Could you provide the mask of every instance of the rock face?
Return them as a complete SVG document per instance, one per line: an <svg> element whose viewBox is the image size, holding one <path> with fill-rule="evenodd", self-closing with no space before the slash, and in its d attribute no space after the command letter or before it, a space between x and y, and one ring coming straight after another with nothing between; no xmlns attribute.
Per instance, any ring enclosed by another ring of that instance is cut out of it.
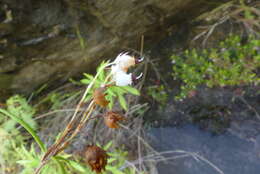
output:
<svg viewBox="0 0 260 174"><path fill-rule="evenodd" d="M1 0L0 5L0 93L4 91L8 91L28 93L43 84L66 80L70 77L83 72L90 72L102 59L114 57L118 52L124 49L137 49L140 47L139 40L143 34L145 38L145 46L151 45L165 36L169 30L193 19L204 12L208 11L228 0L213 1L203 0L125 0L76 0L72 1L68 0L44 0L40 1L30 0Z"/></svg>

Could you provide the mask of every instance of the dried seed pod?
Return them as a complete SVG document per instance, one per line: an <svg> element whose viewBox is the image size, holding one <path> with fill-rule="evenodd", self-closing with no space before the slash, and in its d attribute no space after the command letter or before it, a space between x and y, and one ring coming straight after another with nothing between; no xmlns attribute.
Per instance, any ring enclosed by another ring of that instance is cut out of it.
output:
<svg viewBox="0 0 260 174"><path fill-rule="evenodd" d="M96 171L94 172L99 173L103 170L105 170L105 166L107 165L107 160L108 156L106 152L101 148L95 145L89 145L86 147L85 154L85 162L91 167L92 171Z"/></svg>
<svg viewBox="0 0 260 174"><path fill-rule="evenodd" d="M96 89L95 90L93 94L93 99L96 104L102 107L106 107L109 103L109 102L107 99L106 101L105 94L106 96L105 92L106 88L105 87L101 87Z"/></svg>
<svg viewBox="0 0 260 174"><path fill-rule="evenodd" d="M104 116L104 121L106 125L110 128L119 128L118 121L124 120L126 118L118 113L119 112L108 111Z"/></svg>

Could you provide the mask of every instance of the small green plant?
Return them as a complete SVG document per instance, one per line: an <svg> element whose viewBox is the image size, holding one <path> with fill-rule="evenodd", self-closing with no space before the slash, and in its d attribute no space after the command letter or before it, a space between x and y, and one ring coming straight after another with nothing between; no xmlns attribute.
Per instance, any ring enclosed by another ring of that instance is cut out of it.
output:
<svg viewBox="0 0 260 174"><path fill-rule="evenodd" d="M3 172L16 173L18 169L17 170L17 166L16 161L20 159L17 155L17 152L15 152L15 148L22 145L25 141L27 138L27 136L21 134L20 130L17 123L23 123L27 124L25 125L28 129L29 130L33 132L37 127L37 123L33 120L33 115L34 115L36 111L35 110L32 106L28 104L27 100L24 97L17 95L14 96L9 98L6 103L6 109L0 109L0 141L5 143L1 143L0 148L0 161L1 169ZM10 117L5 117L5 115L10 115L15 119L11 119Z"/></svg>
<svg viewBox="0 0 260 174"><path fill-rule="evenodd" d="M33 120L33 116L35 113L36 112L34 108L30 105L28 103L24 97L17 95L15 95L7 100L6 105L7 106L6 111L7 111L11 114L14 115L19 118L26 122L34 129L38 128L37 127L37 123ZM17 124L17 122L11 119L7 119L5 116L0 113L0 121L1 127L2 127L7 131L14 130Z"/></svg>
<svg viewBox="0 0 260 174"><path fill-rule="evenodd" d="M190 91L194 90L201 85L205 85L210 88L220 86L220 87L236 85L259 84L260 80L259 76L257 74L259 70L260 66L260 54L259 52L260 40L255 38L251 36L247 39L246 43L242 43L242 38L234 35L229 37L224 41L219 44L218 48L199 50L186 50L183 54L179 55L173 55L171 58L174 64L173 67L173 77L176 79L180 79L182 82L180 95L176 97L178 99L185 98Z"/></svg>

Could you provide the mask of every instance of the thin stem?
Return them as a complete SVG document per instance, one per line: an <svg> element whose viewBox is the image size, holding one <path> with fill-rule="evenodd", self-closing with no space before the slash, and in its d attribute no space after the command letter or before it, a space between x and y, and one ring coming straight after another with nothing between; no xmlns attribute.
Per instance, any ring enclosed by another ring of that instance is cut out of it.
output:
<svg viewBox="0 0 260 174"><path fill-rule="evenodd" d="M43 164L43 161L40 165L40 166L35 169L34 174L39 174L41 170L47 162L48 161L44 162Z"/></svg>
<svg viewBox="0 0 260 174"><path fill-rule="evenodd" d="M141 38L141 47L140 52L141 56L143 56L144 42L144 35L142 35Z"/></svg>
<svg viewBox="0 0 260 174"><path fill-rule="evenodd" d="M88 86L85 91L80 101L77 106L73 115L70 122L71 122L75 119L76 115L78 112L80 108L82 103L83 103L86 96L91 88L94 84L94 83L98 77L100 73L101 73L103 69L109 66L114 64L115 63L110 63L105 66L101 68L100 69L97 73L94 78ZM63 132L66 132L66 128L65 131Z"/></svg>
<svg viewBox="0 0 260 174"><path fill-rule="evenodd" d="M90 105L88 106L90 106L84 114L81 121L80 122L77 128L76 129L68 139L67 141L69 141L74 138L81 129L85 123L90 117L90 116L92 113L95 107L93 100Z"/></svg>

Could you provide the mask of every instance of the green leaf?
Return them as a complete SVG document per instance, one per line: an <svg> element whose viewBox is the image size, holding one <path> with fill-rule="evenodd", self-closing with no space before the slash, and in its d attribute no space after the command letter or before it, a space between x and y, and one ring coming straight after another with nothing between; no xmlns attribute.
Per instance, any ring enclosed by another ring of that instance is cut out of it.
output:
<svg viewBox="0 0 260 174"><path fill-rule="evenodd" d="M90 74L84 73L83 74L87 79L92 80L94 79L94 76Z"/></svg>
<svg viewBox="0 0 260 174"><path fill-rule="evenodd" d="M111 163L117 160L117 158L109 158L108 161L108 163Z"/></svg>
<svg viewBox="0 0 260 174"><path fill-rule="evenodd" d="M99 67L98 71L100 71L100 73L98 77L98 80L101 81L105 81L106 75L105 70L104 69L100 69Z"/></svg>
<svg viewBox="0 0 260 174"><path fill-rule="evenodd" d="M88 84L92 81L88 79L83 79L81 80L80 81L80 82L87 85Z"/></svg>
<svg viewBox="0 0 260 174"><path fill-rule="evenodd" d="M116 94L112 89L108 88L107 90L107 94L115 97L116 95Z"/></svg>
<svg viewBox="0 0 260 174"><path fill-rule="evenodd" d="M122 95L120 95L118 96L119 102L121 106L124 110L127 110L127 103L125 99Z"/></svg>
<svg viewBox="0 0 260 174"><path fill-rule="evenodd" d="M112 96L107 95L109 96L106 97L109 102L108 106L110 110L113 108L114 102L114 97Z"/></svg>
<svg viewBox="0 0 260 174"><path fill-rule="evenodd" d="M117 168L116 167L108 166L107 165L106 170L112 171L111 172L114 174L126 174L124 173Z"/></svg>
<svg viewBox="0 0 260 174"><path fill-rule="evenodd" d="M124 87L114 86L113 86L109 88L114 92L118 94L116 95L122 95L128 92L122 88Z"/></svg>
<svg viewBox="0 0 260 174"><path fill-rule="evenodd" d="M84 173L86 170L87 169L78 163L74 161L70 160L69 159L69 163L71 166L72 167L80 172Z"/></svg>
<svg viewBox="0 0 260 174"><path fill-rule="evenodd" d="M125 89L127 92L128 92L134 95L135 95L139 96L140 94L139 90L137 90L137 89L130 86L125 86L121 88Z"/></svg>
<svg viewBox="0 0 260 174"><path fill-rule="evenodd" d="M17 163L22 165L26 165L32 163L32 161L28 160L18 160Z"/></svg>
<svg viewBox="0 0 260 174"><path fill-rule="evenodd" d="M113 142L111 141L110 141L102 148L105 150L107 150L112 146Z"/></svg>

